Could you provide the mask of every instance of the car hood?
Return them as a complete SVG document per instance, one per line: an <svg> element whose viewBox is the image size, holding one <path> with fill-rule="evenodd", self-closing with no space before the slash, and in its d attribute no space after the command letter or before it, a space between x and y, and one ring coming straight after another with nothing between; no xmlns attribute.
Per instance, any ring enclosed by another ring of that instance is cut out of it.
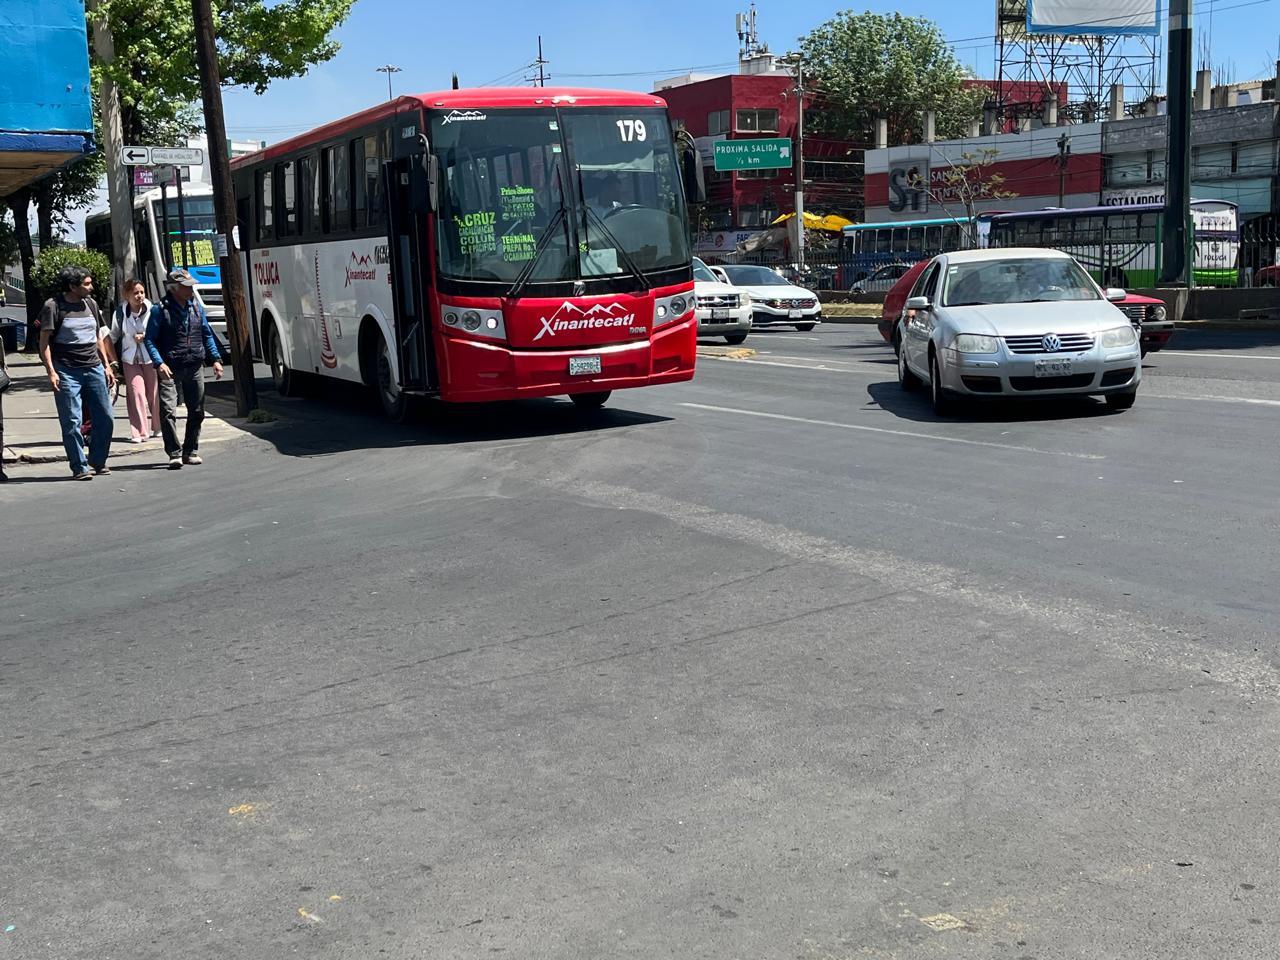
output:
<svg viewBox="0 0 1280 960"><path fill-rule="evenodd" d="M775 299L794 300L807 299L817 299L816 294L804 288L792 285L787 286L771 285L745 285L735 286L736 290L746 291L754 300Z"/></svg>
<svg viewBox="0 0 1280 960"><path fill-rule="evenodd" d="M695 295L707 297L712 296L729 296L740 295L742 288L719 282L702 281L698 280L695 284Z"/></svg>
<svg viewBox="0 0 1280 960"><path fill-rule="evenodd" d="M1093 332L1123 325L1129 322L1125 315L1107 300L1092 301L1060 301L1033 303L997 304L941 308L958 332L1002 336L1036 335L1048 333L1078 333Z"/></svg>

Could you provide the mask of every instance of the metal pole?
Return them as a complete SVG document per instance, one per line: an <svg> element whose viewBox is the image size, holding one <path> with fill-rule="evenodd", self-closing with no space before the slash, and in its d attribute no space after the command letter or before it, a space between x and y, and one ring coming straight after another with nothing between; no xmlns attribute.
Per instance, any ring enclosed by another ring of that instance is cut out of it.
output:
<svg viewBox="0 0 1280 960"><path fill-rule="evenodd" d="M375 69L375 72L382 72L386 74L388 86L388 100L393 100L392 81L392 73L401 72L401 68L388 63Z"/></svg>
<svg viewBox="0 0 1280 960"><path fill-rule="evenodd" d="M162 248L161 255L166 273L173 268L169 222L169 213L167 199L166 181L161 179L160 186L161 198L161 225L162 231L161 244ZM162 293L164 289L163 279L159 286Z"/></svg>
<svg viewBox="0 0 1280 960"><path fill-rule="evenodd" d="M1167 98L1166 197L1162 234L1163 260L1160 283L1181 286L1189 285L1190 162L1191 143L1190 128L1192 101L1192 0L1172 0L1169 15Z"/></svg>
<svg viewBox="0 0 1280 960"><path fill-rule="evenodd" d="M184 197L180 169L176 166L172 167L175 180L177 193L179 229L180 233L179 247L183 261L182 266L187 269L192 265L193 253L188 247L188 235L185 220Z"/></svg>
<svg viewBox="0 0 1280 960"><path fill-rule="evenodd" d="M238 415L243 417L258 406L251 351L242 260L234 239L237 233L237 211L228 153L224 146L227 142L215 32L210 0L192 0L192 5L206 129L209 147L209 162L217 230L226 240L226 254L220 258L226 328L231 351L235 395Z"/></svg>
<svg viewBox="0 0 1280 960"><path fill-rule="evenodd" d="M798 112L797 119L795 201L795 215L797 223L797 239L796 250L798 270L802 274L805 268L804 199L804 155L803 151L804 121L804 101L803 68L802 60L798 56L796 61L797 77L797 100Z"/></svg>

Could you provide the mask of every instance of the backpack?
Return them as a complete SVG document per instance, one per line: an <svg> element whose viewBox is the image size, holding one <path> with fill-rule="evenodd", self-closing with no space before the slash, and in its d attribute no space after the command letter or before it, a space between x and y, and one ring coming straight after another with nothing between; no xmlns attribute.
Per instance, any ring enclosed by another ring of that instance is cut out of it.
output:
<svg viewBox="0 0 1280 960"><path fill-rule="evenodd" d="M51 304L55 305L53 311L54 321L52 325L52 333L55 337L65 318L65 313L62 307L62 299L58 297L51 297L45 304L46 308ZM89 307L91 313L95 320L97 329L100 330L103 324L100 310L95 300L90 296L84 301ZM40 322L37 320L37 328Z"/></svg>

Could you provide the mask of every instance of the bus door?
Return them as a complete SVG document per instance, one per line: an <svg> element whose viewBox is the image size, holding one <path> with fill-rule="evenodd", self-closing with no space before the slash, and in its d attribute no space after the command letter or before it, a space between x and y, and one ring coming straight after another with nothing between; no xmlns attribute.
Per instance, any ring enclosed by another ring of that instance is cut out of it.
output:
<svg viewBox="0 0 1280 960"><path fill-rule="evenodd" d="M427 231L429 203L427 179L423 166L424 153L416 152L389 160L382 165L386 187L388 222L388 253L392 283L394 312L393 324L402 390L414 392L432 391L438 388L437 375L432 348L429 302L425 288L425 279L429 274Z"/></svg>

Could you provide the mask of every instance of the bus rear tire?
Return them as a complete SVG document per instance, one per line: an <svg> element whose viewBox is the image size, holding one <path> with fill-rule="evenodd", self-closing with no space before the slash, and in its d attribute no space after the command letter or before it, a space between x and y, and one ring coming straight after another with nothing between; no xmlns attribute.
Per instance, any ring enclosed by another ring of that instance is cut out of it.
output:
<svg viewBox="0 0 1280 960"><path fill-rule="evenodd" d="M397 389L393 381L390 351L385 338L380 333L375 356L374 387L383 413L391 422L401 423L407 418L409 407L409 399L405 393Z"/></svg>
<svg viewBox="0 0 1280 960"><path fill-rule="evenodd" d="M269 321L266 351L266 358L271 370L273 383L277 393L284 397L296 396L298 392L298 378L295 372L289 367L284 355L284 351L278 325L275 321Z"/></svg>
<svg viewBox="0 0 1280 960"><path fill-rule="evenodd" d="M580 410L597 410L603 407L611 395L611 391L599 391L601 392L579 393L570 395L571 400Z"/></svg>

